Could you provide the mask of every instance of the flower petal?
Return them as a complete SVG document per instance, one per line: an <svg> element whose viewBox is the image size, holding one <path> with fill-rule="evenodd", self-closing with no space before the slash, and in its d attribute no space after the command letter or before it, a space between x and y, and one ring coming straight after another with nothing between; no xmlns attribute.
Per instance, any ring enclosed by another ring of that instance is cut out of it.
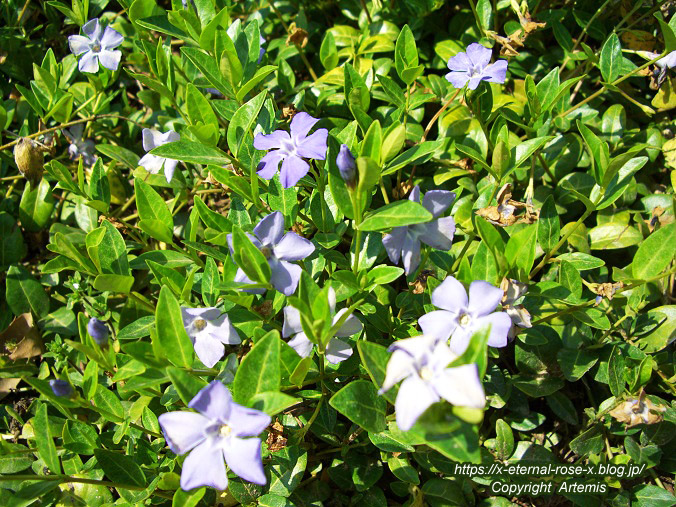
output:
<svg viewBox="0 0 676 507"><path fill-rule="evenodd" d="M472 329L465 328L461 326L457 326L454 331L450 339L449 346L452 352L458 356L463 354L467 348L471 339L472 335Z"/></svg>
<svg viewBox="0 0 676 507"><path fill-rule="evenodd" d="M309 240L300 236L294 232L291 231L286 233L282 239L274 245L274 255L279 259L290 261L296 261L304 259L312 254L315 249L315 245Z"/></svg>
<svg viewBox="0 0 676 507"><path fill-rule="evenodd" d="M181 307L182 317L184 325L188 325L196 318L200 317L206 320L214 320L221 316L222 313L221 310L215 307L197 308Z"/></svg>
<svg viewBox="0 0 676 507"><path fill-rule="evenodd" d="M197 356L202 363L209 368L212 368L224 355L225 349L223 343L213 338L210 334L203 331L198 333L194 336L194 349Z"/></svg>
<svg viewBox="0 0 676 507"><path fill-rule="evenodd" d="M445 280L433 291L431 300L436 307L456 313L463 311L467 308L468 304L467 294L463 285L458 280L451 276L447 276Z"/></svg>
<svg viewBox="0 0 676 507"><path fill-rule="evenodd" d="M284 233L284 217L282 213L278 211L276 211L265 216L254 228L252 233L259 239L262 245L269 246L276 245L281 240Z"/></svg>
<svg viewBox="0 0 676 507"><path fill-rule="evenodd" d="M456 367L446 369L437 376L431 382L438 394L443 398L454 405L463 407L482 408L485 406L485 394L478 373L477 364L467 364Z"/></svg>
<svg viewBox="0 0 676 507"><path fill-rule="evenodd" d="M305 158L320 160L325 160L327 149L328 129L319 129L309 136L303 139L298 141L296 149L297 154Z"/></svg>
<svg viewBox="0 0 676 507"><path fill-rule="evenodd" d="M447 340L456 328L457 324L457 313L444 310L438 310L427 313L418 319L418 324L424 334L432 337L438 340Z"/></svg>
<svg viewBox="0 0 676 507"><path fill-rule="evenodd" d="M154 137L154 141L156 146L160 146L168 143L173 142L180 140L180 135L173 130L169 130L164 133L158 132L160 131L155 131L153 135Z"/></svg>
<svg viewBox="0 0 676 507"><path fill-rule="evenodd" d="M274 288L287 296L293 295L298 285L302 270L300 266L288 262L283 260L270 259L271 275L271 282Z"/></svg>
<svg viewBox="0 0 676 507"><path fill-rule="evenodd" d="M164 169L165 177L169 184L173 178L174 173L177 165L178 164L178 160L169 159L165 159L164 165Z"/></svg>
<svg viewBox="0 0 676 507"><path fill-rule="evenodd" d="M223 423L227 422L230 415L232 400L231 394L227 387L217 380L214 380L205 387L200 390L190 402L188 406L204 415L213 421L217 421Z"/></svg>
<svg viewBox="0 0 676 507"><path fill-rule="evenodd" d="M410 233L406 235L402 248L402 258L406 276L416 271L420 263L420 242L417 238L413 238Z"/></svg>
<svg viewBox="0 0 676 507"><path fill-rule="evenodd" d="M439 396L425 382L416 375L412 375L403 381L399 389L395 403L396 422L399 428L403 431L409 430L430 405L440 400Z"/></svg>
<svg viewBox="0 0 676 507"><path fill-rule="evenodd" d="M158 419L162 432L169 447L175 454L181 455L187 452L204 441L206 437L204 431L211 423L208 418L200 414L186 411L176 411L161 414Z"/></svg>
<svg viewBox="0 0 676 507"><path fill-rule="evenodd" d="M447 63L447 67L452 71L462 72L464 73L469 72L472 66L472 62L469 58L466 52L458 52L455 56L451 57Z"/></svg>
<svg viewBox="0 0 676 507"><path fill-rule="evenodd" d="M325 353L326 359L332 364L336 364L349 358L353 353L352 347L344 341L337 338L332 338L327 345Z"/></svg>
<svg viewBox="0 0 676 507"><path fill-rule="evenodd" d="M161 170L164 163L165 159L161 157L147 153L139 160L138 165L145 168L147 172L153 174L157 174Z"/></svg>
<svg viewBox="0 0 676 507"><path fill-rule="evenodd" d="M224 459L224 453L220 446L214 444L214 439L209 439L198 446L189 454L183 462L180 483L181 488L186 491L200 487L205 486L211 487L218 490L226 490L228 482Z"/></svg>
<svg viewBox="0 0 676 507"><path fill-rule="evenodd" d="M473 43L466 47L466 52L467 56L472 63L474 68L478 68L482 69L488 65L490 61L492 54L492 50L478 43Z"/></svg>
<svg viewBox="0 0 676 507"><path fill-rule="evenodd" d="M241 438L230 438L227 445L223 450L226 461L230 469L238 476L248 481L256 484L263 485L267 482L264 471L261 456L261 440L257 438L239 439Z"/></svg>
<svg viewBox="0 0 676 507"><path fill-rule="evenodd" d="M271 417L264 412L254 409L245 407L236 403L232 403L230 416L227 423L232 429L233 435L237 437L254 436L258 435L270 425L271 421Z"/></svg>
<svg viewBox="0 0 676 507"><path fill-rule="evenodd" d="M72 35L68 37L68 41L71 52L76 55L80 55L90 50L91 41L86 37L78 35Z"/></svg>
<svg viewBox="0 0 676 507"><path fill-rule="evenodd" d="M359 319L353 314L349 315L346 320L336 333L336 336L341 337L348 337L360 332L363 328L363 325ZM347 310L345 307L337 312L333 319L333 323L337 322L341 317Z"/></svg>
<svg viewBox="0 0 676 507"><path fill-rule="evenodd" d="M236 273L233 281L238 283L255 284L256 282L247 277L243 270L242 271L240 267ZM239 289L243 292L254 294L264 294L267 290L263 288L252 288L250 289Z"/></svg>
<svg viewBox="0 0 676 507"><path fill-rule="evenodd" d="M155 142L155 134L157 134L157 131L145 127L142 131L142 139L143 147L145 151L149 151L153 149L157 146Z"/></svg>
<svg viewBox="0 0 676 507"><path fill-rule="evenodd" d="M424 243L436 249L446 251L450 250L455 230L455 223L453 217L443 217L433 221L421 224L416 224L416 228L422 229L423 232L419 235L419 239Z"/></svg>
<svg viewBox="0 0 676 507"><path fill-rule="evenodd" d="M298 112L293 118L290 125L291 137L295 144L297 145L299 141L306 137L312 127L320 120L311 116L305 112Z"/></svg>
<svg viewBox="0 0 676 507"><path fill-rule="evenodd" d="M507 60L499 60L494 63L487 66L484 70L483 75L483 79L490 82L499 83L504 83L506 79L506 75L508 64Z"/></svg>
<svg viewBox="0 0 676 507"><path fill-rule="evenodd" d="M295 186L298 181L307 174L310 168L308 163L296 155L290 155L283 160L280 175L280 181L283 188L289 188Z"/></svg>
<svg viewBox="0 0 676 507"><path fill-rule="evenodd" d="M379 391L379 394L389 390L398 382L414 373L415 358L403 350L395 350L392 354L387 364L386 371L386 375L382 385Z"/></svg>
<svg viewBox="0 0 676 507"><path fill-rule="evenodd" d="M411 201L418 203L420 203L420 189L419 185L416 185L411 191L408 198Z"/></svg>
<svg viewBox="0 0 676 507"><path fill-rule="evenodd" d="M100 40L101 30L100 24L98 18L93 18L95 19L90 20L82 26L82 30L92 41L96 40Z"/></svg>
<svg viewBox="0 0 676 507"><path fill-rule="evenodd" d="M211 322L207 329L209 333L214 339L219 341L222 343L230 345L235 345L241 343L241 339L236 330L232 325L227 315L225 313Z"/></svg>
<svg viewBox="0 0 676 507"><path fill-rule="evenodd" d="M508 335L512 322L508 314L504 312L495 312L487 316L482 317L476 320L475 325L475 329L480 329L490 325L491 327L490 335L488 341L488 346L500 348L506 346L508 342Z"/></svg>
<svg viewBox="0 0 676 507"><path fill-rule="evenodd" d="M483 79L483 75L478 75L474 77L471 77L469 80L468 89L473 90L475 90L479 85Z"/></svg>
<svg viewBox="0 0 676 507"><path fill-rule="evenodd" d="M389 350L394 351L398 350L402 351L419 362L427 355L429 355L435 346L437 341L434 337L426 335L420 335L414 337L402 339L396 341L390 345Z"/></svg>
<svg viewBox="0 0 676 507"><path fill-rule="evenodd" d="M407 227L404 226L400 227L395 227L390 234L383 235L382 243L390 259L394 264L398 264L400 259L403 246L407 231Z"/></svg>
<svg viewBox="0 0 676 507"><path fill-rule="evenodd" d="M430 355L428 365L436 374L446 369L450 363L459 357L451 351L445 340L443 341L437 341Z"/></svg>
<svg viewBox="0 0 676 507"><path fill-rule="evenodd" d="M301 333L303 332L301 321L300 314L299 310L294 307L290 306L285 306L283 311L284 313L284 321L282 331L282 337L287 338L294 334Z"/></svg>
<svg viewBox="0 0 676 507"><path fill-rule="evenodd" d="M314 345L305 334L306 333L300 332L293 337L288 343L289 346L294 349L299 356L304 358L309 357L313 349Z"/></svg>
<svg viewBox="0 0 676 507"><path fill-rule="evenodd" d="M122 35L111 27L107 26L104 31L103 35L101 39L101 44L102 48L110 50L115 48L122 44L124 39Z"/></svg>
<svg viewBox="0 0 676 507"><path fill-rule="evenodd" d="M504 293L503 290L492 285L485 281L479 280L475 280L470 284L469 291L469 298L468 311L475 317L479 317L487 315L493 312L502 299Z"/></svg>
<svg viewBox="0 0 676 507"><path fill-rule="evenodd" d="M260 133L255 136L253 143L254 147L259 150L264 150L279 149L284 147L286 143L290 142L290 137L288 132L281 130L277 130L267 135Z"/></svg>
<svg viewBox="0 0 676 507"><path fill-rule="evenodd" d="M446 80L450 82L455 88L463 88L467 83L470 79L468 73L463 71L454 71L446 74L445 76Z"/></svg>
<svg viewBox="0 0 676 507"><path fill-rule="evenodd" d="M457 195L453 192L442 190L432 190L425 193L422 203L423 207L429 211L433 216L435 218L439 217L452 203L456 196Z"/></svg>
<svg viewBox="0 0 676 507"><path fill-rule="evenodd" d="M273 150L266 154L261 160L257 168L257 173L260 178L271 180L278 171L280 162L284 160L287 155L279 150Z"/></svg>
<svg viewBox="0 0 676 507"><path fill-rule="evenodd" d="M99 68L98 57L93 51L89 51L80 59L78 67L81 72L90 73L94 73L98 72Z"/></svg>

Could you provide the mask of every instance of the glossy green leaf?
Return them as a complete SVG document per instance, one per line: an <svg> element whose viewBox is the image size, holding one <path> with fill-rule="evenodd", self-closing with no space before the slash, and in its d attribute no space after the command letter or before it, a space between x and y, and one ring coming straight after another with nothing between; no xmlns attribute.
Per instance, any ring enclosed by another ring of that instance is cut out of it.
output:
<svg viewBox="0 0 676 507"><path fill-rule="evenodd" d="M185 330L183 323L179 304L171 290L166 286L162 286L160 292L155 314L155 320L156 324L158 345L162 348L164 354L175 366L190 368L192 365L194 354L193 346Z"/></svg>

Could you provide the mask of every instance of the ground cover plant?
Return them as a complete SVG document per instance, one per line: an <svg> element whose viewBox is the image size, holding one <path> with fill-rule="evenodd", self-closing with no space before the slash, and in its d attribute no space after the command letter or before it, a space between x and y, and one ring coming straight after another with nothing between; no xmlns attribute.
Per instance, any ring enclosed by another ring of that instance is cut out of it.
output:
<svg viewBox="0 0 676 507"><path fill-rule="evenodd" d="M333 506L556 505L673 506L676 463L674 340L676 336L674 199L676 148L671 114L676 106L676 6L672 1L440 0L184 0L5 0L0 7L0 285L0 505Z"/></svg>

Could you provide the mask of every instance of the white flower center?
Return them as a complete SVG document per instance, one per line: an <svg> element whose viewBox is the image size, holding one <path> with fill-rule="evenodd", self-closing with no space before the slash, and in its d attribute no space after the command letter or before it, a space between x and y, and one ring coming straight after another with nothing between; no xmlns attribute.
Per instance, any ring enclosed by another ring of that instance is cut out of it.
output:
<svg viewBox="0 0 676 507"><path fill-rule="evenodd" d="M223 424L219 427L218 431L218 435L221 437L225 438L231 435L232 429L229 425L225 424Z"/></svg>
<svg viewBox="0 0 676 507"><path fill-rule="evenodd" d="M101 45L98 41L95 41L91 46L91 50L96 53L98 53L102 50Z"/></svg>
<svg viewBox="0 0 676 507"><path fill-rule="evenodd" d="M207 325L207 321L203 319L199 318L193 322L193 324L194 328L198 331L202 331Z"/></svg>
<svg viewBox="0 0 676 507"><path fill-rule="evenodd" d="M483 69L479 67L472 66L471 68L470 66L469 74L468 72L470 78L476 77L482 74Z"/></svg>
<svg viewBox="0 0 676 507"><path fill-rule="evenodd" d="M470 315L466 313L461 313L458 318L458 322L462 327L466 327L470 324L472 319Z"/></svg>
<svg viewBox="0 0 676 507"><path fill-rule="evenodd" d="M268 246L263 246L261 249L261 251L265 257L267 259L269 259L271 257L272 253L272 249Z"/></svg>
<svg viewBox="0 0 676 507"><path fill-rule="evenodd" d="M419 375L421 379L425 381L429 381L431 380L433 376L433 372L429 367L425 366L423 366L419 371Z"/></svg>
<svg viewBox="0 0 676 507"><path fill-rule="evenodd" d="M292 141L283 141L282 144L281 150L287 153L287 155L291 156L292 155L296 155L296 146L294 142Z"/></svg>

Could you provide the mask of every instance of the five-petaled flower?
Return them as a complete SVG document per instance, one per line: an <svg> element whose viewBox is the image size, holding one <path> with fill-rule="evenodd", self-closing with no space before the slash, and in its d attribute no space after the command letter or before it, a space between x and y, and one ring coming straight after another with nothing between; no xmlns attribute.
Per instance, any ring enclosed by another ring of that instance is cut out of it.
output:
<svg viewBox="0 0 676 507"><path fill-rule="evenodd" d="M91 139L83 139L84 124L77 124L68 129L62 129L63 133L70 143L68 150L70 160L76 160L81 157L85 166L88 167L92 166L96 162L95 147L95 142Z"/></svg>
<svg viewBox="0 0 676 507"><path fill-rule="evenodd" d="M258 174L261 178L272 179L276 173L281 162L280 180L283 187L288 188L292 187L304 176L308 173L310 166L303 158L322 160L326 158L328 130L324 128L316 130L313 134L308 136L309 131L319 120L304 112L299 112L293 118L290 125L290 133L282 130L277 130L268 135L258 134L254 140L254 147L259 150L271 150L262 159L259 165Z"/></svg>
<svg viewBox="0 0 676 507"><path fill-rule="evenodd" d="M391 261L396 264L402 258L406 274L412 273L418 268L420 261L420 241L434 248L446 251L451 248L453 236L455 231L455 223L452 217L438 218L451 204L455 198L455 193L443 190L433 190L425 193L422 203L423 207L433 214L434 219L428 222L407 226L395 227L390 234L386 234L383 238L383 244ZM411 192L409 200L420 203L420 186L415 186Z"/></svg>
<svg viewBox="0 0 676 507"><path fill-rule="evenodd" d="M478 43L472 43L466 48L466 52L460 52L449 59L447 66L451 71L444 77L456 88L461 88L467 84L469 89L473 90L477 88L481 81L485 81L497 83L504 83L508 64L507 60L499 60L492 64L489 64L492 53L491 49L485 47Z"/></svg>
<svg viewBox="0 0 676 507"><path fill-rule="evenodd" d="M266 414L257 410L244 407L232 401L231 392L220 382L215 380L198 392L188 406L198 412L178 411L161 414L158 420L168 446L178 456L191 451L183 462L180 483L182 490L190 490L202 486L206 486L225 491L228 485L225 462L235 474L248 481L260 485L266 484L266 480L261 457L261 439L244 437L257 437L270 424L271 418Z"/></svg>
<svg viewBox="0 0 676 507"><path fill-rule="evenodd" d="M123 43L123 36L108 25L103 32L98 18L91 20L82 26L82 30L86 36L74 35L69 36L68 40L71 52L77 55L85 54L79 61L79 68L80 72L95 73L99 71L99 62L106 68L112 71L117 70L121 57L121 51L115 49Z"/></svg>
<svg viewBox="0 0 676 507"><path fill-rule="evenodd" d="M291 231L284 234L284 217L281 212L275 211L262 219L253 230L253 235L246 233L252 243L262 252L268 261L271 271L271 282L273 287L287 296L294 293L298 285L302 268L290 261L299 261L314 253L315 246L308 240ZM254 283L240 267L233 281L247 283ZM227 238L231 253L234 257L232 242L232 235L228 234ZM247 292L264 293L265 289L248 289Z"/></svg>
<svg viewBox="0 0 676 507"><path fill-rule="evenodd" d="M225 351L224 344L231 345L240 344L241 340L236 330L231 324L227 314L221 314L221 310L213 307L205 308L195 308L181 307L182 318L185 329L193 344L196 354L205 366L212 368L224 355Z"/></svg>
<svg viewBox="0 0 676 507"><path fill-rule="evenodd" d="M300 311L292 306L285 306L284 311L284 321L282 334L284 338L294 335L288 343L301 357L308 357L311 353L314 345L303 331L301 323ZM327 344L325 352L326 358L331 364L336 364L347 359L352 355L353 351L350 345L337 337L332 337ZM350 314L334 336L341 337L349 337L361 331L363 326L355 315ZM348 309L342 309L335 313L336 297L335 290L331 286L328 291L328 296L330 311L333 316L332 325L336 324Z"/></svg>
<svg viewBox="0 0 676 507"><path fill-rule="evenodd" d="M395 341L389 348L392 353L386 369L386 376L379 394L389 390L402 379L395 402L396 421L399 429L408 431L429 406L443 399L455 405L476 408L483 408L485 404L485 396L476 364L466 364L453 367L447 367L457 357L443 341L439 341L432 337L424 335Z"/></svg>
<svg viewBox="0 0 676 507"><path fill-rule="evenodd" d="M167 182L170 182L173 177L178 161L176 160L163 158L159 156L148 153L139 160L138 165L144 167L149 173L156 174L164 167L164 172ZM162 133L153 129L144 128L142 132L143 140L143 148L148 152L157 147L168 143L180 140L180 135L172 130Z"/></svg>
<svg viewBox="0 0 676 507"><path fill-rule="evenodd" d="M448 276L432 293L431 302L440 309L423 315L418 322L424 334L445 342L450 336L450 348L453 353L460 355L465 351L473 334L491 325L488 345L494 347L502 347L506 345L508 336L512 321L505 312L493 312L503 297L503 291L484 281L476 280L471 283L469 289L469 299L463 285L452 276Z"/></svg>

